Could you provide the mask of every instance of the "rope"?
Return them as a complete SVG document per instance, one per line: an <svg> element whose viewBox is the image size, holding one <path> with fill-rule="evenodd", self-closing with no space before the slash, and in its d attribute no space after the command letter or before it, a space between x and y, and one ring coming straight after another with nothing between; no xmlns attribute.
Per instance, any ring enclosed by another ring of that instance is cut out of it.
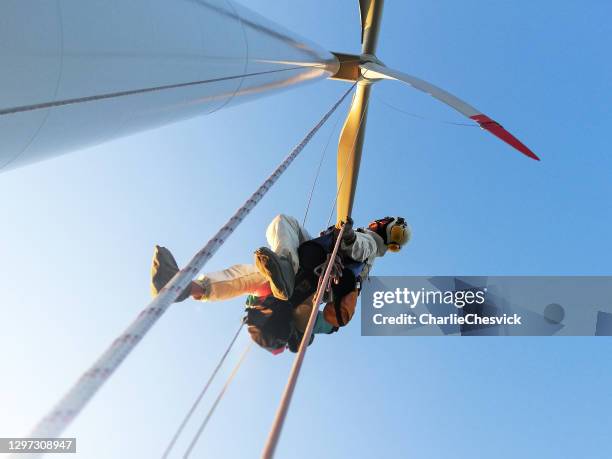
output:
<svg viewBox="0 0 612 459"><path fill-rule="evenodd" d="M235 377L240 367L244 361L248 353L252 347L252 343L250 343L243 353L240 359L229 376L210 409L191 442L183 457L184 459L188 458L196 445L204 429L208 423L227 389Z"/></svg>
<svg viewBox="0 0 612 459"><path fill-rule="evenodd" d="M327 141L323 150L321 156L315 176L313 182L308 199L302 224L302 227L305 227L308 214L313 196L320 173L329 145L337 126L338 126L340 119L338 116L329 134ZM356 85L354 83L353 87Z"/></svg>
<svg viewBox="0 0 612 459"><path fill-rule="evenodd" d="M341 97L251 196L192 259L184 268L180 270L129 326L81 377L47 415L36 426L29 436L38 438L58 437L71 422L82 410L88 402L110 377L123 361L204 266L269 190L348 95L352 88L349 88Z"/></svg>
<svg viewBox="0 0 612 459"><path fill-rule="evenodd" d="M0 109L0 116L4 115L63 106L121 97L133 95L186 87L206 84L235 79L262 75L304 68L297 66L281 69L250 73L239 75L216 78L212 79L189 82L165 85L153 87L122 91L110 93L68 99L57 101L45 102L36 104Z"/></svg>
<svg viewBox="0 0 612 459"><path fill-rule="evenodd" d="M296 356L272 426L261 457L263 459L272 459L275 451L286 416L298 378L304 358L313 330L321 301L324 293L327 289L334 264L333 262L336 258L345 228L343 223L336 240L333 251L330 258L323 276L319 283L307 325Z"/></svg>
<svg viewBox="0 0 612 459"><path fill-rule="evenodd" d="M437 123L451 125L467 127L480 127L473 123L469 123L455 122L449 121L430 118L414 113L409 112L404 110L389 103L377 96L377 100L388 107L396 111L415 118L425 121L435 122Z"/></svg>
<svg viewBox="0 0 612 459"><path fill-rule="evenodd" d="M177 440L202 399L208 390L213 381L237 339L244 325L244 321L241 321L241 323L233 338L207 381L204 387L194 402L181 423L178 428L163 454L161 459L166 459L169 455Z"/></svg>

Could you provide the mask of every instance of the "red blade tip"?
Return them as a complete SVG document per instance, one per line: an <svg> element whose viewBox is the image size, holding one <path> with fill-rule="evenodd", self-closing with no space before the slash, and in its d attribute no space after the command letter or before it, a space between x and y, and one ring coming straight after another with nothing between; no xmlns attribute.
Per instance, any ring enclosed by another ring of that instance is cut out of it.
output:
<svg viewBox="0 0 612 459"><path fill-rule="evenodd" d="M540 158L509 132L498 123L487 116L483 114L479 114L469 117L473 120L478 123L480 127L488 131L523 154L535 160L540 161Z"/></svg>

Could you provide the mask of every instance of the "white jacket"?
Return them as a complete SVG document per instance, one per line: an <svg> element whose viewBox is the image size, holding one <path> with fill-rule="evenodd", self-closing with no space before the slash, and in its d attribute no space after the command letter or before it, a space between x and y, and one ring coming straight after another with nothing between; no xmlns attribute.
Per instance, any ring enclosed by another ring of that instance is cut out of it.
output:
<svg viewBox="0 0 612 459"><path fill-rule="evenodd" d="M383 240L377 233L365 228L357 228L355 232L356 239L352 244L348 245L343 241L340 248L344 254L350 257L356 261L364 262L365 266L361 274L362 279L367 278L374 263L375 258L384 256L387 250Z"/></svg>

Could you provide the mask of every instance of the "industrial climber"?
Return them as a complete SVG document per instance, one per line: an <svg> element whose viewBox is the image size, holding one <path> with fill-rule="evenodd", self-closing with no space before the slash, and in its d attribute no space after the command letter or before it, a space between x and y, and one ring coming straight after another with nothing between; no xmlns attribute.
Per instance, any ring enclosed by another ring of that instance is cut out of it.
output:
<svg viewBox="0 0 612 459"><path fill-rule="evenodd" d="M180 294L176 301L183 301L189 297L201 301L220 301L248 294L247 323L251 332L250 317L253 329L262 324L257 315L263 310L262 316L267 322L273 310L277 315L277 324L285 325L285 336L295 328L299 334L304 331L310 312L318 278L330 256L339 227L331 227L313 239L294 217L281 214L275 217L267 228L266 237L269 247L261 247L254 252L254 264L238 264L221 271L201 275ZM360 280L367 277L376 258L383 256L389 251L398 252L411 238L411 229L402 217L386 217L372 222L365 228L353 229L352 218L346 222L338 256L334 261L334 281L326 297L327 304L315 322L315 333L331 333L350 321L355 311ZM152 268L152 292L155 297L179 269L169 249L156 245ZM268 350L276 349L267 342L265 346Z"/></svg>

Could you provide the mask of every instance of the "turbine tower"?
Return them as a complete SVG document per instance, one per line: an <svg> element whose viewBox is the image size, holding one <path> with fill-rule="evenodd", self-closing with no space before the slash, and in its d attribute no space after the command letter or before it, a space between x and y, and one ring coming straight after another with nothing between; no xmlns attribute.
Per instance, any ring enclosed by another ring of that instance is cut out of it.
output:
<svg viewBox="0 0 612 459"><path fill-rule="evenodd" d="M208 113L276 91L335 74L339 65L334 55L231 0L2 0L0 7L0 171L14 168L123 136Z"/></svg>

